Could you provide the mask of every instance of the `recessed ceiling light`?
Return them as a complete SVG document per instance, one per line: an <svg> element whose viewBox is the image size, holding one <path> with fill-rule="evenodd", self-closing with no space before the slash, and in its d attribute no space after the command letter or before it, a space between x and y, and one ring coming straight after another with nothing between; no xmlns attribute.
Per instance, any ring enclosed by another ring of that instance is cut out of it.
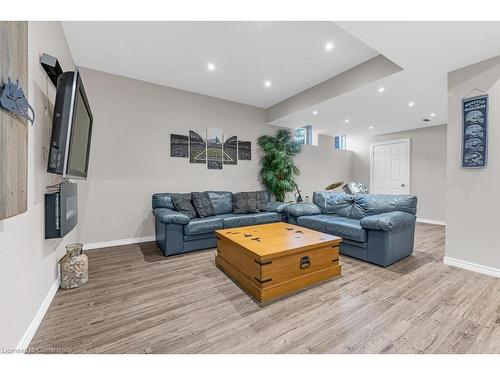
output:
<svg viewBox="0 0 500 375"><path fill-rule="evenodd" d="M216 69L216 67L214 63L208 63L207 65L207 69L210 71L215 71Z"/></svg>
<svg viewBox="0 0 500 375"><path fill-rule="evenodd" d="M349 123L349 119L347 117L345 120L345 123Z"/></svg>
<svg viewBox="0 0 500 375"><path fill-rule="evenodd" d="M430 117L434 117L437 115L435 113L431 113L430 116Z"/></svg>
<svg viewBox="0 0 500 375"><path fill-rule="evenodd" d="M333 50L334 46L332 42L329 42L325 44L325 49L326 51L330 51Z"/></svg>
<svg viewBox="0 0 500 375"><path fill-rule="evenodd" d="M316 111L315 109L312 113L314 114L312 115L317 115L318 113L317 109Z"/></svg>
<svg viewBox="0 0 500 375"><path fill-rule="evenodd" d="M408 106L413 107L415 103L411 101L408 103Z"/></svg>
<svg viewBox="0 0 500 375"><path fill-rule="evenodd" d="M264 86L266 87L270 87L272 86L272 82L270 80L266 80L265 82L264 80Z"/></svg>
<svg viewBox="0 0 500 375"><path fill-rule="evenodd" d="M369 126L369 130L373 130L374 127L373 126Z"/></svg>
<svg viewBox="0 0 500 375"><path fill-rule="evenodd" d="M378 92L381 93L385 91L385 88L384 87L380 87L379 89L378 87Z"/></svg>

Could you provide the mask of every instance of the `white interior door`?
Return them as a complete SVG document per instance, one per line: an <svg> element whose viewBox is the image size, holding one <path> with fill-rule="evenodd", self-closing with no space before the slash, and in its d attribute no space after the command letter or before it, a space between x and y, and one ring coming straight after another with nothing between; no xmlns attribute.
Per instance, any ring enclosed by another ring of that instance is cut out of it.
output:
<svg viewBox="0 0 500 375"><path fill-rule="evenodd" d="M380 194L410 194L410 139L401 140L374 144L371 145L371 193Z"/></svg>

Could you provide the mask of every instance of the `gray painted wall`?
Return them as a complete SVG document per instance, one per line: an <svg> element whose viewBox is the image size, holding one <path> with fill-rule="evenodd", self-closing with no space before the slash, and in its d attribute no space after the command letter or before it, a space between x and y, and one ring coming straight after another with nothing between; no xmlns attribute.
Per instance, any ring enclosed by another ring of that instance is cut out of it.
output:
<svg viewBox="0 0 500 375"><path fill-rule="evenodd" d="M64 254L64 245L79 240L79 225L63 240L44 240L44 194L47 186L59 182L59 177L46 173L47 163L43 148L49 146L52 121L52 108L55 96L55 87L48 83L48 99L46 93L46 76L39 63L39 55L44 52L58 57L63 69L74 69L74 63L66 42L65 37L59 22L28 22L28 97L35 110L36 118L34 126L28 126L28 211L20 215L0 221L0 299L1 303L0 314L0 348L15 348L27 330L58 276L57 260ZM49 112L45 114L45 107L49 100ZM85 183L79 183L79 187Z"/></svg>
<svg viewBox="0 0 500 375"><path fill-rule="evenodd" d="M276 128L265 124L265 110L232 102L87 69L82 69L82 75L95 120L94 125L88 184L88 199L82 203L80 219L83 242L91 243L150 236L154 235L153 218L151 212L151 195L155 192L183 192L211 190L247 191L261 188L258 178L259 167L256 141L259 135L275 133ZM204 135L207 127L222 128L226 135L236 135L242 140L252 141L252 161L238 161L238 165L227 165L221 170L208 170L206 165L189 163L187 158L170 158L169 140L171 133L187 134L190 129ZM308 146L297 159L297 164L302 171L298 181L306 194L322 188L333 179L350 178L350 153L340 153L333 150L331 136L320 147Z"/></svg>
<svg viewBox="0 0 500 375"><path fill-rule="evenodd" d="M354 180L361 181L369 186L370 180L370 144L392 140L407 138L411 138L411 151L410 184L411 194L418 196L418 218L445 221L446 217L446 140L447 128L445 124L437 126L428 127L378 136L347 136L348 148L353 151L352 160L352 176Z"/></svg>
<svg viewBox="0 0 500 375"><path fill-rule="evenodd" d="M347 181L351 179L352 168L351 166L353 154L351 151L338 151L333 148L333 137L322 135L318 135L318 146L310 145L305 145L302 152L296 156L296 165L301 172L297 179L303 197L305 200L305 195L309 195L312 202L312 191L322 190L327 186L336 181Z"/></svg>
<svg viewBox="0 0 500 375"><path fill-rule="evenodd" d="M497 146L500 142L500 74L500 56L464 68L448 74L448 116L449 122L448 129L446 202L447 206L446 256L455 259L500 270L500 259L498 239L498 214L500 207L498 196L500 177L500 150ZM461 100L476 88L489 93L489 138L488 163L485 169L473 170L460 168L461 148Z"/></svg>

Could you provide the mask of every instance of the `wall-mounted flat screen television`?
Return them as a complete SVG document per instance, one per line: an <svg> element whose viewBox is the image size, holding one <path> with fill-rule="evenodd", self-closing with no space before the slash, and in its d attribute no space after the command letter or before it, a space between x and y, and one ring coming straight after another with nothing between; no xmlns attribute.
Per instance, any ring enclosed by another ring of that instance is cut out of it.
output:
<svg viewBox="0 0 500 375"><path fill-rule="evenodd" d="M88 174L89 157L90 151L93 121L93 117L80 74L77 69L75 72L66 72L59 75L57 82L57 87L48 164L48 172L60 174L65 178L86 179Z"/></svg>

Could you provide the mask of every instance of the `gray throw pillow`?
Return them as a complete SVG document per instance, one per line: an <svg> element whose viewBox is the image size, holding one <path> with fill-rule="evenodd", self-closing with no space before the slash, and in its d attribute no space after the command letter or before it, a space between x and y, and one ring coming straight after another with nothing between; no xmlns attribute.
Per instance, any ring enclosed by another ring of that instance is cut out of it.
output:
<svg viewBox="0 0 500 375"><path fill-rule="evenodd" d="M176 210L184 214L185 214L191 219L195 218L197 215L191 201L191 193L187 193L183 194L179 193L175 193L170 195L173 203Z"/></svg>
<svg viewBox="0 0 500 375"><path fill-rule="evenodd" d="M233 213L255 213L259 212L259 210L256 192L241 192L233 194Z"/></svg>
<svg viewBox="0 0 500 375"><path fill-rule="evenodd" d="M213 204L209 198L208 193L204 192L192 192L191 194L192 198L192 202L195 209L199 217L203 218L215 215L215 210Z"/></svg>
<svg viewBox="0 0 500 375"><path fill-rule="evenodd" d="M269 194L267 191L263 190L259 191L256 191L257 203L258 201L258 207L259 211L265 211L266 209L267 204L269 201Z"/></svg>

